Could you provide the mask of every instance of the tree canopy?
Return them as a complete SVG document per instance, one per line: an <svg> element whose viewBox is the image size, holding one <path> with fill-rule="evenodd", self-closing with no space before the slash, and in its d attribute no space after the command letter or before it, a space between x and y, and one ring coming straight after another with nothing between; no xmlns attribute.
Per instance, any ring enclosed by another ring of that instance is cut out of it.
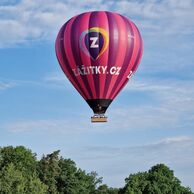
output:
<svg viewBox="0 0 194 194"><path fill-rule="evenodd" d="M121 194L192 194L191 190L182 186L181 187L181 183L179 179L175 177L173 171L169 169L166 165L162 164L158 164L154 166L147 172L141 172L134 174L130 174L128 178L125 179L126 184L123 189L119 190Z"/></svg>
<svg viewBox="0 0 194 194"><path fill-rule="evenodd" d="M36 154L30 150L22 146L14 147L10 146L0 148L0 193L3 194L193 194L190 188L181 186L180 180L174 176L174 172L165 165L163 164L158 164L154 166L147 172L139 172L134 174L130 174L125 180L125 186L122 188L112 188L102 183L102 177L99 177L96 172L87 172L77 167L74 161L70 159L66 159L60 156L60 151L55 151L51 154L43 155L39 161L36 157Z"/></svg>

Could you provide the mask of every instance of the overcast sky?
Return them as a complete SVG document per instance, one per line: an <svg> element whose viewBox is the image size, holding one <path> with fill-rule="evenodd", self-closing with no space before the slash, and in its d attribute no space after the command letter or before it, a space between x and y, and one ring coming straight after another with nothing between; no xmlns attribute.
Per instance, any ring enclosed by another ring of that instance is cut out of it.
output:
<svg viewBox="0 0 194 194"><path fill-rule="evenodd" d="M112 0L84 0L80 1L74 0L0 0L0 7L0 129L0 146L15 145L23 145L38 153L38 157L59 149L63 157L73 159L79 167L88 171L96 171L99 175L104 177L104 183L114 187L120 187L124 185L124 179L131 173L148 170L152 166L158 163L164 163L174 170L175 174L182 182L184 186L190 186L194 191L194 53L194 0L147 0L143 1L127 0L116 1ZM57 33L62 25L74 15L90 10L107 10L117 12L124 15L134 21L140 30L144 41L144 54L138 70L126 87L111 105L107 113L109 122L104 124L90 124L90 118L92 111L63 75L56 58L54 46Z"/></svg>

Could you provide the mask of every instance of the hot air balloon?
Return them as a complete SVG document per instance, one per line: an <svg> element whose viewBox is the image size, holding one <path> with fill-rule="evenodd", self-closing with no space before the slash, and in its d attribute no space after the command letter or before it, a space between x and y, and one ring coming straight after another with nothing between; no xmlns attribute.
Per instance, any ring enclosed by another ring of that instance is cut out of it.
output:
<svg viewBox="0 0 194 194"><path fill-rule="evenodd" d="M63 71L69 80L80 94L85 100L94 112L94 116L90 118L92 122L106 122L107 118L104 114L111 103L127 83L132 75L136 71L141 59L143 51L143 42L139 31L135 24L129 19L119 14L106 11L93 11L89 12L83 13L72 18L63 25L60 30L57 37L55 46L57 59Z"/></svg>

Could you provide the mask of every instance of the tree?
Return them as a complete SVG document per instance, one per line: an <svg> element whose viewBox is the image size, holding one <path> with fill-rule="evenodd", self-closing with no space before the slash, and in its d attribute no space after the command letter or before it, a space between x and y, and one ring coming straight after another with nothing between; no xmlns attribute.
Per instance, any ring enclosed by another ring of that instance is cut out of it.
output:
<svg viewBox="0 0 194 194"><path fill-rule="evenodd" d="M65 159L61 156L59 160L59 151L56 151L51 154L46 155L48 156L43 156L38 165L38 173L41 181L48 186L48 193L53 194L79 194L77 193L84 194L94 194L96 190L97 185L102 182L101 178L97 178L97 173L94 172L88 173L82 170L77 168L75 162L70 159Z"/></svg>
<svg viewBox="0 0 194 194"><path fill-rule="evenodd" d="M1 171L0 176L0 193L3 194L46 194L47 188L47 186L42 183L38 177L34 176L29 176L22 172L16 169L14 165L12 163L9 165Z"/></svg>
<svg viewBox="0 0 194 194"><path fill-rule="evenodd" d="M79 170L76 166L75 162L69 159L64 159L61 157L59 164L61 171L58 181L58 189L60 192L62 194L62 193L67 194L94 194L97 186L99 184L102 182L102 178L98 178L98 176L96 172L87 173L79 168Z"/></svg>
<svg viewBox="0 0 194 194"><path fill-rule="evenodd" d="M182 187L180 180L174 176L174 172L163 164L158 164L154 166L147 172L139 172L135 174L131 174L125 179L126 183L124 187L120 189L114 188L109 188L106 184L102 184L102 177L98 177L98 173L94 172L87 173L87 172L77 167L75 162L70 159L65 159L59 156L60 150L56 151L43 157L38 161L34 153L22 146L12 147L11 145L6 147L0 148L0 194L193 194L190 188Z"/></svg>
<svg viewBox="0 0 194 194"><path fill-rule="evenodd" d="M59 160L59 151L56 151L51 154L46 155L48 156L43 156L38 165L38 168L39 176L42 182L48 186L48 193L51 194L94 194L95 191L98 184L101 183L101 178L97 178L97 174L95 172L87 173L86 172L82 170L77 168L75 162L70 159L65 159L61 156Z"/></svg>
<svg viewBox="0 0 194 194"><path fill-rule="evenodd" d="M84 171L80 169L78 169L75 175L76 175L76 177L79 187L77 187L77 191L74 193L87 194L94 194L96 190L98 184L102 183L102 177L98 178L98 174L95 172L87 173Z"/></svg>
<svg viewBox="0 0 194 194"><path fill-rule="evenodd" d="M59 150L52 153L47 155L48 156L43 156L41 160L39 162L38 167L38 171L39 177L42 182L48 186L48 193L53 194L57 194L59 193L57 189L57 179L60 173L59 160L59 152L60 152Z"/></svg>
<svg viewBox="0 0 194 194"><path fill-rule="evenodd" d="M192 194L191 190L182 186L180 180L177 179L174 175L173 171L163 164L158 164L154 166L147 172L141 172L134 174L129 175L129 177L125 179L126 183L125 187L124 188L120 190L120 194L171 194Z"/></svg>
<svg viewBox="0 0 194 194"><path fill-rule="evenodd" d="M101 185L100 185L96 191L95 194L118 194L119 190L120 189L114 188L110 188L105 184Z"/></svg>
<svg viewBox="0 0 194 194"><path fill-rule="evenodd" d="M72 194L76 192L78 186L78 182L76 176L77 169L75 164L72 160L68 159L64 159L61 157L59 161L60 171L60 173L57 179L57 185L59 193L68 193Z"/></svg>
<svg viewBox="0 0 194 194"><path fill-rule="evenodd" d="M11 163L2 168L0 175L0 193L5 194L19 194L24 193L25 189L25 180L23 175L22 172L18 171L15 167L13 163Z"/></svg>
<svg viewBox="0 0 194 194"><path fill-rule="evenodd" d="M26 171L26 173L30 174L34 174L36 171L37 160L36 159L36 154L32 153L31 150L27 149L23 146L18 146L14 148L13 146L6 146L8 147L0 148L0 170L5 167L9 165L10 163L14 164L14 165L17 170Z"/></svg>
<svg viewBox="0 0 194 194"><path fill-rule="evenodd" d="M0 193L3 194L37 194L37 193L41 194L45 194L47 189L47 186L41 182L37 175L37 169L36 171L37 165L36 154L32 153L31 150L24 148L26 147L20 146L15 147L10 146L6 146L8 147L0 148Z"/></svg>

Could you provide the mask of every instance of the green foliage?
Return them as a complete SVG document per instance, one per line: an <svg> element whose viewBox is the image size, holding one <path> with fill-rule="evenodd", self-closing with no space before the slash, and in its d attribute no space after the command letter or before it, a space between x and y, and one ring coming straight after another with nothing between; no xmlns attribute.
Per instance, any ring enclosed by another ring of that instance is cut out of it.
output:
<svg viewBox="0 0 194 194"><path fill-rule="evenodd" d="M22 146L13 147L11 146L7 146L9 147L0 148L0 169L10 164L11 163L13 163L16 168L17 169L23 171L27 171L28 174L32 174L36 172L36 162L37 164L36 158L36 154L33 153L28 149Z"/></svg>
<svg viewBox="0 0 194 194"><path fill-rule="evenodd" d="M37 177L36 166L37 166L36 155L34 154L29 150L22 146L15 147L9 146L8 147L0 148L0 193L3 194L46 194L47 188L47 186L41 182L38 176Z"/></svg>
<svg viewBox="0 0 194 194"><path fill-rule="evenodd" d="M119 190L120 189L114 188L110 188L105 184L101 185L100 185L95 193L96 194L118 194Z"/></svg>
<svg viewBox="0 0 194 194"><path fill-rule="evenodd" d="M65 159L59 156L59 151L56 151L43 157L38 161L34 153L22 146L13 147L9 145L8 147L0 148L0 194L193 194L190 189L182 186L180 181L175 177L173 171L163 164L158 164L154 166L147 172L139 172L135 174L131 174L125 179L126 183L124 187L120 189L114 188L109 188L106 184L102 184L102 177L99 178L96 172L86 173L83 169L77 168L75 162L70 159Z"/></svg>
<svg viewBox="0 0 194 194"><path fill-rule="evenodd" d="M48 193L54 194L58 194L59 192L57 190L57 179L59 175L60 171L60 168L58 163L59 159L58 157L59 153L59 151L56 151L51 154L49 154L45 157L46 156L43 156L38 165L38 168L39 176L42 182L48 186Z"/></svg>
<svg viewBox="0 0 194 194"><path fill-rule="evenodd" d="M126 183L125 187L124 188L120 190L120 194L176 194L192 194L191 190L182 186L181 187L181 182L175 177L173 171L163 164L158 164L154 166L147 172L138 173L129 175L129 177L125 179Z"/></svg>
<svg viewBox="0 0 194 194"><path fill-rule="evenodd" d="M11 194L17 194L24 193L25 189L25 179L22 173L23 172L18 171L15 167L13 163L9 163L11 164L8 164L4 167L2 169L0 175L0 193Z"/></svg>
<svg viewBox="0 0 194 194"><path fill-rule="evenodd" d="M48 189L48 186L46 185L42 182L41 182L39 178L35 176L31 176L30 178L29 176L27 183L25 191L26 189L26 193L31 194L46 194Z"/></svg>
<svg viewBox="0 0 194 194"><path fill-rule="evenodd" d="M81 169L77 169L75 162L69 159L59 158L59 151L57 151L50 154L45 157L44 155L43 157L40 161L38 166L39 176L42 182L48 186L48 191L46 191L50 194L94 194L97 184L101 183L101 178L97 178L97 174L93 172L89 173L87 173Z"/></svg>
<svg viewBox="0 0 194 194"><path fill-rule="evenodd" d="M30 176L23 171L19 171L14 165L15 164L11 163L4 167L3 167L0 173L0 193L3 194L46 194L47 186L43 184L37 176Z"/></svg>
<svg viewBox="0 0 194 194"><path fill-rule="evenodd" d="M78 186L78 181L76 176L77 170L75 163L71 160L70 159L66 159L60 158L59 162L60 170L61 168L60 174L58 178L58 183L57 185L60 193L68 193L73 194L71 193L76 193L76 192L80 186L79 184Z"/></svg>

